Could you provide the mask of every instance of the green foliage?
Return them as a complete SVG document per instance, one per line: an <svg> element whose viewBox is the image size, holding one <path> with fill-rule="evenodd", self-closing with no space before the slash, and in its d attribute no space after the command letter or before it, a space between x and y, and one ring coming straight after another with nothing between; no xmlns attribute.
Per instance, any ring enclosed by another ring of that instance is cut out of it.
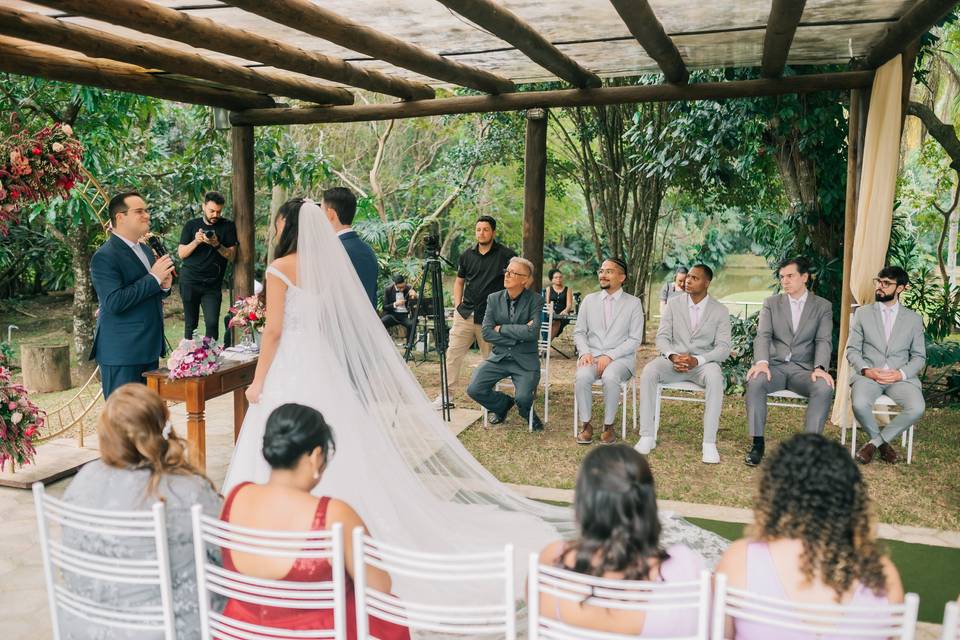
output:
<svg viewBox="0 0 960 640"><path fill-rule="evenodd" d="M746 387L746 375L752 365L753 355L753 344L756 337L759 317L759 311L746 317L736 316L731 315L731 356L721 365L725 377L727 394L744 394Z"/></svg>
<svg viewBox="0 0 960 640"><path fill-rule="evenodd" d="M7 341L0 341L0 367L11 368L13 362L14 352L12 346Z"/></svg>
<svg viewBox="0 0 960 640"><path fill-rule="evenodd" d="M925 322L925 335L928 341L937 342L945 340L960 323L960 287L936 279L929 268L922 268L919 272L912 275L910 279L911 285L901 296L903 304L921 314Z"/></svg>

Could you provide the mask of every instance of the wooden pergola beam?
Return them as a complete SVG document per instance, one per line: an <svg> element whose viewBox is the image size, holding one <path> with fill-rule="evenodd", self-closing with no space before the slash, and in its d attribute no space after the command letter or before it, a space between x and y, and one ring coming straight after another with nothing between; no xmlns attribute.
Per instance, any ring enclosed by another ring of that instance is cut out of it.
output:
<svg viewBox="0 0 960 640"><path fill-rule="evenodd" d="M446 59L435 53L353 21L308 0L273 0L268 3L261 0L226 0L229 4L278 23L326 40L347 48L413 71L425 76L495 94L515 91L515 85L511 80L493 73Z"/></svg>
<svg viewBox="0 0 960 640"><path fill-rule="evenodd" d="M763 77L770 78L775 78L782 75L793 39L804 9L806 0L773 0L768 20L764 38L761 68Z"/></svg>
<svg viewBox="0 0 960 640"><path fill-rule="evenodd" d="M209 19L197 17L144 0L35 0L35 3L168 39L176 40L199 48L221 52L248 60L254 60L276 67L410 100L429 99L435 96L433 89L425 84L392 77L374 70L369 70L337 58L308 51L240 29L220 25Z"/></svg>
<svg viewBox="0 0 960 640"><path fill-rule="evenodd" d="M207 105L232 110L269 107L275 104L270 96L240 89L227 89L151 73L140 67L108 60L79 58L69 52L0 35L0 71L72 83L94 86L175 101Z"/></svg>
<svg viewBox="0 0 960 640"><path fill-rule="evenodd" d="M919 0L901 16L899 20L887 29L886 33L876 45L871 49L866 58L866 65L871 68L877 68L903 51L906 46L924 34L933 26L947 15L957 3L957 0Z"/></svg>
<svg viewBox="0 0 960 640"><path fill-rule="evenodd" d="M647 53L658 64L668 83L681 84L688 82L689 73L676 46L659 21L647 0L610 0L613 5L630 31Z"/></svg>
<svg viewBox="0 0 960 640"><path fill-rule="evenodd" d="M512 45L546 70L580 88L594 88L602 85L601 79L595 74L582 66L561 51L521 18L491 0L437 0L442 4Z"/></svg>
<svg viewBox="0 0 960 640"><path fill-rule="evenodd" d="M635 85L631 86L512 93L495 96L468 96L407 103L381 104L307 108L278 108L250 110L232 114L231 121L234 125L278 125L370 121L471 113L493 112L555 107L577 107L631 103L729 99L834 90L848 90L870 86L874 71L851 71L846 72L792 76L786 78L688 84Z"/></svg>
<svg viewBox="0 0 960 640"><path fill-rule="evenodd" d="M68 23L36 13L0 7L0 34L83 53L90 57L110 59L150 69L161 69L168 72L191 76L226 85L238 86L266 93L271 93L316 103L348 105L353 103L353 96L348 90L332 86L328 86L293 75L266 71L256 71L240 65L218 61L196 54L145 42L136 42L101 31Z"/></svg>

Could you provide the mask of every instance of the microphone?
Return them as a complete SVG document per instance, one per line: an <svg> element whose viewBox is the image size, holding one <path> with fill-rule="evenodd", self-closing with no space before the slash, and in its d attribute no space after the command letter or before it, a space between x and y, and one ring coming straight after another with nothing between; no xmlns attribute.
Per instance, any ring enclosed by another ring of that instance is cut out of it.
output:
<svg viewBox="0 0 960 640"><path fill-rule="evenodd" d="M162 243L159 237L151 233L146 239L147 243L158 258L168 254L168 252ZM176 278L176 272L174 268L172 275Z"/></svg>

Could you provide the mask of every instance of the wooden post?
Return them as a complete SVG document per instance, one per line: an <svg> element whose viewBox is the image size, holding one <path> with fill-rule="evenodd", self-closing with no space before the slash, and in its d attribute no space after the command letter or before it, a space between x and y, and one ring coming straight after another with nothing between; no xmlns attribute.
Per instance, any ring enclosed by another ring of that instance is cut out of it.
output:
<svg viewBox="0 0 960 640"><path fill-rule="evenodd" d="M526 112L525 160L524 177L524 203L522 255L534 264L533 290L538 291L543 287L544 231L546 160L547 114L546 109L532 109Z"/></svg>
<svg viewBox="0 0 960 640"><path fill-rule="evenodd" d="M234 266L234 294L237 298L253 295L253 287L255 252L255 216L254 167L254 131L252 126L233 126L231 133L233 215L236 226L239 245Z"/></svg>
<svg viewBox="0 0 960 640"><path fill-rule="evenodd" d="M865 113L860 112L863 95L863 90L855 89L850 92L850 102L848 116L848 153L843 252L843 269L840 314L840 330L838 344L837 369L839 370L844 354L849 328L852 305L851 275L853 246L855 233L857 202L858 202L862 149L861 129L865 130L865 126L861 126L861 120L865 118Z"/></svg>

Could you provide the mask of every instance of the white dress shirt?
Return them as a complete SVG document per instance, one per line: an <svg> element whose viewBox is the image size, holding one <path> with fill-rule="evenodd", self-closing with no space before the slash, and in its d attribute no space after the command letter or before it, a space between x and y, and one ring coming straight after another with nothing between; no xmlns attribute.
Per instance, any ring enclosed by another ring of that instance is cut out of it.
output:
<svg viewBox="0 0 960 640"><path fill-rule="evenodd" d="M169 288L163 288L161 279L155 274L151 272L151 267L148 258L144 252L142 246L138 243L132 242L118 234L114 234L119 238L129 247L144 266L148 273L155 278L163 291L169 290Z"/></svg>
<svg viewBox="0 0 960 640"><path fill-rule="evenodd" d="M881 303L880 309L881 315L881 326L884 332L885 340L889 343L900 306L899 302L889 305L885 303ZM901 380L906 380L907 377L903 369L898 369L901 376ZM886 362L883 369L890 369Z"/></svg>
<svg viewBox="0 0 960 640"><path fill-rule="evenodd" d="M699 303L693 303L692 299L687 293L688 307L688 312L689 324L691 328L691 336L697 329L704 320L707 302L709 298L709 294L704 296ZM704 363L705 358L699 355L694 355L698 367ZM663 355L668 359L677 352L669 352Z"/></svg>

